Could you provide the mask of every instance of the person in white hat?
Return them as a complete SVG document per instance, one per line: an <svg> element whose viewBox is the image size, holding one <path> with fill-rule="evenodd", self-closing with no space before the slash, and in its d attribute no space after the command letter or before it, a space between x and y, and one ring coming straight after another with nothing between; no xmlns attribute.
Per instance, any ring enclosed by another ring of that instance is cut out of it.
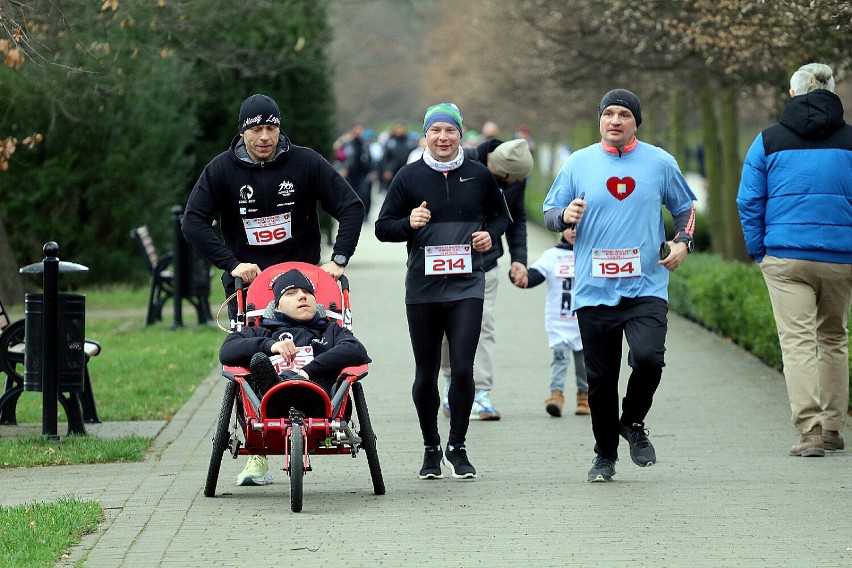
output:
<svg viewBox="0 0 852 568"><path fill-rule="evenodd" d="M515 139L504 142L493 137L474 148L465 151L466 158L485 164L492 173L503 193L511 217L505 236L511 259L510 273L513 280L525 285L527 277L527 240L525 199L526 179L532 171L533 158L526 139ZM490 394L493 387L495 371L494 359L496 346L495 311L499 278L497 272L498 260L503 254L502 238L497 238L491 249L483 254L483 268L485 272L485 295L480 336L474 363L475 396L470 419L489 421L500 420L501 414L491 402ZM448 397L451 381L447 342L445 337L442 349L442 373L445 379L442 407L443 414L449 418L452 412Z"/></svg>

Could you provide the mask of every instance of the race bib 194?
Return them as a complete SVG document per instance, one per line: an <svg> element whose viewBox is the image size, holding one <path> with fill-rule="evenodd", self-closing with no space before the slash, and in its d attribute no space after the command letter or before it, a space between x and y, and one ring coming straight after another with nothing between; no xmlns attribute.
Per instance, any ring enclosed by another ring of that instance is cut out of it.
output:
<svg viewBox="0 0 852 568"><path fill-rule="evenodd" d="M275 245L290 239L292 235L291 218L290 212L276 215L251 219L243 219L244 227L249 245L256 246L260 246Z"/></svg>
<svg viewBox="0 0 852 568"><path fill-rule="evenodd" d="M425 246L425 275L429 276L434 275L449 275L468 274L472 273L471 245L441 245L437 246Z"/></svg>
<svg viewBox="0 0 852 568"><path fill-rule="evenodd" d="M641 276L641 268L639 248L626 248L622 249L593 249L592 254L592 276L603 278L619 278L636 277Z"/></svg>

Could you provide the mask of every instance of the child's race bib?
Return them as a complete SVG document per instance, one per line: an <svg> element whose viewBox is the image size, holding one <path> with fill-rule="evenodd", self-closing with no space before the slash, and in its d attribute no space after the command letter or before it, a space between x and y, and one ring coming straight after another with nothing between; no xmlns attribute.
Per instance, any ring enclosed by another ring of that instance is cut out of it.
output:
<svg viewBox="0 0 852 568"><path fill-rule="evenodd" d="M298 352L291 362L287 364L281 355L275 355L270 357L270 360L273 364L277 372L288 370L298 371L314 359L312 346L307 346L305 347L298 347Z"/></svg>
<svg viewBox="0 0 852 568"><path fill-rule="evenodd" d="M555 267L557 277L564 278L574 278L575 274L574 257L572 254L567 256L558 258Z"/></svg>

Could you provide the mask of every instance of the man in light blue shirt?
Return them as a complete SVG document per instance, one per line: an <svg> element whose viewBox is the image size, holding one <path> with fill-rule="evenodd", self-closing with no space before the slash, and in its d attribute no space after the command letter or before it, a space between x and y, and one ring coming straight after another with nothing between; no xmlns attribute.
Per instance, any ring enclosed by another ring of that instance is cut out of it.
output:
<svg viewBox="0 0 852 568"><path fill-rule="evenodd" d="M661 378L664 362L669 272L677 268L693 248L694 196L673 157L660 148L638 141L635 134L642 121L640 101L630 90L615 89L605 94L598 107L601 142L575 152L566 160L543 204L546 226L555 232L576 225L574 300L585 354L589 387L589 397L596 456L588 481L612 481L620 434L629 442L632 461L643 468L656 463L656 453L647 436L644 421ZM618 384L623 336L630 347L629 362L632 369L619 417ZM675 235L670 242L665 239L662 205L674 216Z"/></svg>

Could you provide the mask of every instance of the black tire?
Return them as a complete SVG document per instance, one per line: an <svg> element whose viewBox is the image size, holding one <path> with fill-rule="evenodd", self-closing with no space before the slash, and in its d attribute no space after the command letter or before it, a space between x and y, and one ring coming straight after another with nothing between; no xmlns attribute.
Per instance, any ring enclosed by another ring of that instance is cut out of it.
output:
<svg viewBox="0 0 852 568"><path fill-rule="evenodd" d="M352 390L354 402L360 428L358 435L362 438L361 446L367 457L375 495L384 495L386 491L384 483L377 451L376 438L371 423L364 393L363 387L359 381L352 384Z"/></svg>
<svg viewBox="0 0 852 568"><path fill-rule="evenodd" d="M290 492L291 510L294 512L301 512L303 504L303 488L304 466L304 437L301 425L295 424L291 426L290 439Z"/></svg>
<svg viewBox="0 0 852 568"><path fill-rule="evenodd" d="M234 381L228 380L219 417L213 439L213 448L210 460L204 492L205 497L214 497L223 455L228 446L230 433L229 426L236 397L238 386Z"/></svg>

